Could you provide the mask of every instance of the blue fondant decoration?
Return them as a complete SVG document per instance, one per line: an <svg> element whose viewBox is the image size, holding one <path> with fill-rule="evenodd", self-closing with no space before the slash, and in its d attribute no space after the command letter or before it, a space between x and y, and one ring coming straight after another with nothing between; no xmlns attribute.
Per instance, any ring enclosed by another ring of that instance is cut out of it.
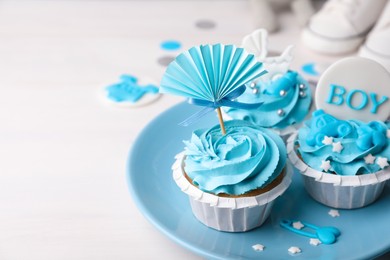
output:
<svg viewBox="0 0 390 260"><path fill-rule="evenodd" d="M353 110L360 110L366 107L370 103L372 102L372 107L370 110L371 113L376 114L379 106L386 102L389 98L386 96L382 96L378 102L376 93L369 93L369 94L362 90L356 89L352 89L348 93L345 87L333 84L328 85L330 89L329 94L326 100L327 103L339 106L345 102L348 107ZM360 103L356 104L356 101L353 105L353 99L357 99L355 98L360 97ZM345 101L344 98L345 93L346 94Z"/></svg>
<svg viewBox="0 0 390 260"><path fill-rule="evenodd" d="M302 228L308 228L315 232L308 232L303 230L297 229L293 227L293 222L295 222L296 221L286 220L281 220L280 225L282 227L297 234L312 238L316 238L320 240L322 243L327 244L331 244L335 243L337 239L341 234L341 233L338 228L332 227L319 227L309 223L300 221L305 226Z"/></svg>
<svg viewBox="0 0 390 260"><path fill-rule="evenodd" d="M373 93L370 93L370 96L373 103L373 108L372 106L371 113L372 113L376 114L379 106L381 105L389 99L387 96L382 96L382 97L380 101L377 101L377 94Z"/></svg>
<svg viewBox="0 0 390 260"><path fill-rule="evenodd" d="M330 160L332 168L327 172L334 174L345 176L349 176L374 173L383 169L377 162L371 163L366 161L366 157L370 154L376 158L382 157L385 158L390 158L390 138L387 138L388 125L380 121L372 121L367 123L357 120L339 120L325 113L321 110L318 110L313 113L313 117L309 120L305 122L304 127L299 128L297 141L298 151L303 161L312 168L318 171L323 171L320 162ZM342 146L342 152L333 152L333 143L340 143ZM325 136L332 137L326 144L322 143ZM323 125L324 131L320 130Z"/></svg>
<svg viewBox="0 0 390 260"><path fill-rule="evenodd" d="M358 138L356 141L357 146L362 150L367 150L375 146L379 147L378 148L378 149L382 149L387 143L387 138L386 134L387 128L382 124L378 122L374 121L371 122L365 125L361 125L361 126L357 128Z"/></svg>
<svg viewBox="0 0 390 260"><path fill-rule="evenodd" d="M188 125L195 121L202 116L216 108L223 106L233 106L235 102L231 100L232 96L235 98L238 94L242 94L242 88L246 83L250 82L266 73L262 68L262 63L257 62L254 55L246 53L245 49L229 45L216 44L214 45L203 45L194 47L181 54L172 62L171 62L162 78L160 92L187 97L190 102L199 105L206 107L184 122L183 125ZM238 105L243 108L246 105L242 103ZM255 106L252 103L248 108ZM260 102L257 106L261 105Z"/></svg>
<svg viewBox="0 0 390 260"><path fill-rule="evenodd" d="M179 41L173 40L166 40L168 41L163 41L160 45L160 47L164 50L172 51L177 50L181 48L181 43Z"/></svg>
<svg viewBox="0 0 390 260"><path fill-rule="evenodd" d="M319 146L323 145L322 142L325 136L339 138L348 135L352 131L352 127L347 121L339 120L332 116L326 113L322 110L317 110L312 113L313 116L310 125L310 132L307 137L306 142L309 146L314 146L318 145Z"/></svg>
<svg viewBox="0 0 390 260"><path fill-rule="evenodd" d="M367 105L368 101L368 97L366 93L364 91L355 89L351 91L350 91L347 96L346 99L346 103L348 106L349 107L354 110L360 110L364 108ZM361 97L361 102L359 105L355 105L355 107L352 103L352 100L354 96L356 96L357 93L360 93Z"/></svg>
<svg viewBox="0 0 390 260"><path fill-rule="evenodd" d="M131 75L121 75L120 78L120 82L109 86L106 89L107 93L107 97L111 100L117 102L128 102L135 103L147 93L155 94L158 93L158 87L154 85L150 84L143 86L138 85L138 79Z"/></svg>
<svg viewBox="0 0 390 260"><path fill-rule="evenodd" d="M297 72L293 71L289 71L279 78L273 81L272 81L267 84L265 93L271 95L276 96L280 96L280 93L283 89L283 91L287 92L291 89L293 89L296 84L297 80Z"/></svg>
<svg viewBox="0 0 390 260"><path fill-rule="evenodd" d="M301 70L307 74L314 76L319 76L319 74L315 69L315 63L307 63L303 65L301 69L303 69Z"/></svg>
<svg viewBox="0 0 390 260"><path fill-rule="evenodd" d="M326 102L330 104L341 105L344 101L343 95L344 95L346 91L344 87L332 84L330 86L330 90L329 95L326 101ZM337 98L336 99L336 100L333 99Z"/></svg>

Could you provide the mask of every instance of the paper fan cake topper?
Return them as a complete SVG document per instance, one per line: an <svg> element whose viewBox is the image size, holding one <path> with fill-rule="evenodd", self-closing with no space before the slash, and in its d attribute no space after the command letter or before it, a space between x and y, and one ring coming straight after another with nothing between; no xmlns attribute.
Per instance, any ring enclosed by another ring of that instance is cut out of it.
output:
<svg viewBox="0 0 390 260"><path fill-rule="evenodd" d="M160 86L160 92L181 96L188 98L190 103L195 105L204 106L205 108L182 122L181 125L188 125L198 118L217 108L222 133L225 134L225 130L220 106L227 106L246 109L258 108L262 104L248 104L232 101L245 91L245 85L267 72L262 69L262 63L258 62L253 54L248 54L243 48L239 48L232 45L214 44L216 45L203 45L193 47L187 51L180 54L174 61L170 63L162 79Z"/></svg>

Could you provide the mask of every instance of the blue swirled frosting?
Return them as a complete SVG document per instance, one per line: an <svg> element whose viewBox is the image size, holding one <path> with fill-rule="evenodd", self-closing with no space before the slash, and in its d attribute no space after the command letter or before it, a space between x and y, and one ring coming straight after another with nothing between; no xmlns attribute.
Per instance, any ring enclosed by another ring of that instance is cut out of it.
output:
<svg viewBox="0 0 390 260"><path fill-rule="evenodd" d="M289 71L282 76L274 80L268 82L258 81L255 86L247 87L247 88L244 94L237 98L237 101L245 103L263 103L263 105L256 109L247 110L232 108L226 108L225 111L228 115L235 119L240 119L252 122L262 127L283 129L296 123L302 122L305 117L309 112L312 99L311 91L308 82L303 79L297 72Z"/></svg>
<svg viewBox="0 0 390 260"><path fill-rule="evenodd" d="M380 121L373 121L366 123L356 120L339 120L321 110L315 110L311 119L305 122L303 127L299 130L296 142L298 145L298 151L304 162L312 168L321 171L343 175L354 175L374 173L388 167L388 163L390 158L390 142L388 126L384 123ZM322 163L328 161L330 169L324 169Z"/></svg>
<svg viewBox="0 0 390 260"><path fill-rule="evenodd" d="M199 189L215 194L224 193L234 195L240 195L255 189L264 187L275 179L282 171L286 162L286 148L281 138L271 131L241 120L233 120L225 122L226 134L222 135L219 124L210 129L200 129L193 132L191 140L185 142L185 170L188 176Z"/></svg>

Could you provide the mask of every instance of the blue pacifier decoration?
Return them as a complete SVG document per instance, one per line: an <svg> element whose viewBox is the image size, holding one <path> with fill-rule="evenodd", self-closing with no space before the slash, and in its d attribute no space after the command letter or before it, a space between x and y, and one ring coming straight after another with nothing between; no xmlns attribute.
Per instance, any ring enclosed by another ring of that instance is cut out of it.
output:
<svg viewBox="0 0 390 260"><path fill-rule="evenodd" d="M158 94L158 87L154 85L150 84L144 85L139 85L137 78L131 75L121 75L120 78L120 82L109 86L106 89L107 94L107 98L112 101L121 103L122 102L126 102L135 103L141 99L144 95L148 93L153 94Z"/></svg>
<svg viewBox="0 0 390 260"><path fill-rule="evenodd" d="M308 232L300 229L294 228L293 224L294 222L295 221L287 220L281 220L280 225L282 227L297 234L305 236L311 238L315 238L321 241L321 243L326 244L332 244L336 242L337 238L338 237L339 237L341 233L337 228L333 227L320 227L310 224L306 222L299 222L303 225L302 229L307 228L311 229L312 231L313 232Z"/></svg>
<svg viewBox="0 0 390 260"><path fill-rule="evenodd" d="M262 63L257 62L254 56L247 53L243 48L239 48L231 45L214 44L216 45L206 45L196 46L178 55L174 61L170 63L162 79L160 89L160 93L166 93L185 97L189 99L189 103L206 107L180 124L186 126L191 124L207 113L217 109L220 121L222 133L224 130L222 116L220 106L226 106L247 109L255 108L259 107L262 103L252 104L241 103L233 100L244 92L246 84L256 79L267 72L262 68Z"/></svg>

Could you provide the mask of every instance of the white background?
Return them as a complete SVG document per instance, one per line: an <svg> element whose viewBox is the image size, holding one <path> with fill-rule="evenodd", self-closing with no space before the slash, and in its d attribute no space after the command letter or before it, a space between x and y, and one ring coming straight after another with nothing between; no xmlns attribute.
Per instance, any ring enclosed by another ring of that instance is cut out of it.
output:
<svg viewBox="0 0 390 260"><path fill-rule="evenodd" d="M181 98L165 96L151 105L134 109L115 108L106 104L101 92L105 86L117 82L120 74L129 73L138 76L145 75L159 82L165 68L156 62L159 57L178 54L160 49L161 41L173 39L183 43L183 50L197 44L218 42L240 44L242 38L254 29L249 4L245 1L57 1L0 1L0 259L157 259L200 259L195 255L172 242L145 220L130 197L126 182L126 160L132 144L144 126L162 111L181 101ZM291 43L297 43L297 54L303 50L299 46L299 28L292 22L287 23L292 27L271 37L270 44L274 51L279 51ZM201 19L212 20L217 24L217 28L206 30L196 29L195 22ZM303 62L304 55L298 55L298 63Z"/></svg>

